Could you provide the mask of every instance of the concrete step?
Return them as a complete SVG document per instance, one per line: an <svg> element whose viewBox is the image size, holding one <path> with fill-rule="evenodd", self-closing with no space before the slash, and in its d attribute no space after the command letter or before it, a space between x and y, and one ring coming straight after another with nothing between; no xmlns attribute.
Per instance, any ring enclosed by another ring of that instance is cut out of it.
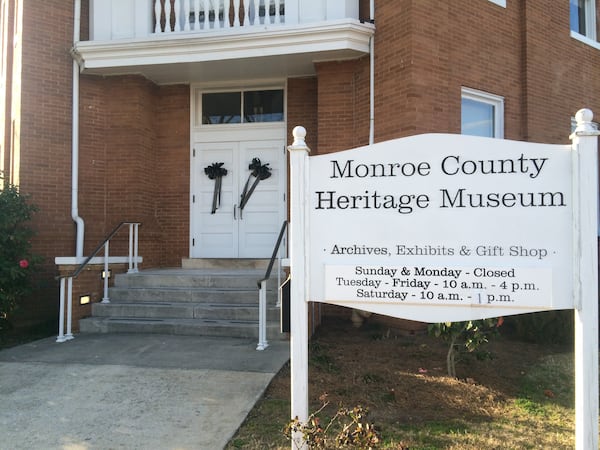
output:
<svg viewBox="0 0 600 450"><path fill-rule="evenodd" d="M162 287L158 286L156 287L127 288L121 287L114 287L109 289L109 296L111 303L162 302L179 302L184 303L188 302L199 303L231 303L258 304L258 287L250 289L244 288L216 288ZM267 300L268 304L275 304L277 300L276 281L272 281L268 285L272 288L267 290Z"/></svg>
<svg viewBox="0 0 600 450"><path fill-rule="evenodd" d="M238 337L258 339L258 325L252 321L225 321L201 319L150 319L89 317L80 321L80 332L97 333L119 333L193 335ZM269 323L267 327L267 340L274 340L287 339L287 335L279 333L279 324Z"/></svg>
<svg viewBox="0 0 600 450"><path fill-rule="evenodd" d="M269 259L240 259L218 258L189 258L182 260L182 269L256 269L265 271L269 263Z"/></svg>
<svg viewBox="0 0 600 450"><path fill-rule="evenodd" d="M235 270L213 269L162 269L160 270L148 270L142 271L136 274L120 274L115 277L114 287L140 288L145 287L160 287L167 288L171 287L180 288L184 287L199 288L210 288L225 289L234 288L257 289L257 283L264 275L264 271L253 269Z"/></svg>
<svg viewBox="0 0 600 450"><path fill-rule="evenodd" d="M179 303L157 302L145 303L96 303L92 305L92 313L93 317L142 318L161 319L170 318L222 320L232 320L255 321L258 325L258 305L236 304ZM267 307L267 321L279 321L279 307Z"/></svg>
<svg viewBox="0 0 600 450"><path fill-rule="evenodd" d="M110 304L96 303L92 305L92 317L80 320L80 332L111 333L157 333L258 338L258 315L259 289L256 282L264 276L265 269L259 266L264 263L259 260L203 260L199 267L184 269L167 269L145 270L135 274L119 274L114 278L115 285L109 289ZM279 308L275 307L277 299L277 277L273 275L267 284L267 326L270 340L282 338L279 332ZM199 262L195 261L187 265L194 265Z"/></svg>

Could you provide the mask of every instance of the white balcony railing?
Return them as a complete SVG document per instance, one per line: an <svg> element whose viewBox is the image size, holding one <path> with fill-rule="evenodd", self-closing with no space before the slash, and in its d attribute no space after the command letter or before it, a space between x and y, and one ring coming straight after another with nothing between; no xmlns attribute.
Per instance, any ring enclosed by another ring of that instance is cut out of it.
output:
<svg viewBox="0 0 600 450"><path fill-rule="evenodd" d="M187 33L198 33L231 29L247 30L276 27L286 25L304 24L343 19L358 19L359 0L90 0L90 41L108 41L120 39L151 39L160 36Z"/></svg>
<svg viewBox="0 0 600 450"><path fill-rule="evenodd" d="M273 0L265 2L264 0L236 0L232 1L226 0L169 0L165 1L155 0L154 9L154 33L171 33L195 31L197 32L225 28L245 28L285 23L285 0Z"/></svg>

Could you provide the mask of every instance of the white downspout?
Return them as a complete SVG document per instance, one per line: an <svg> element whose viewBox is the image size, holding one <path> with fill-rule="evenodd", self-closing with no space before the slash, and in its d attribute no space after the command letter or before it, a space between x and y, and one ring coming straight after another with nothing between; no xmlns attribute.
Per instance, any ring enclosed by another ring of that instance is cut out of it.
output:
<svg viewBox="0 0 600 450"><path fill-rule="evenodd" d="M85 227L83 219L79 216L78 207L79 141L79 65L75 57L73 60L72 93L72 178L71 216L76 225L76 252L75 256L78 258L83 258L84 231ZM74 27L73 36L74 46L80 40L81 4L81 0L75 0L74 5Z"/></svg>
<svg viewBox="0 0 600 450"><path fill-rule="evenodd" d="M372 145L374 142L374 124L375 120L374 113L374 80L375 74L374 35L370 39L370 106L369 129L369 145ZM370 22L374 24L374 18L375 14L374 7L374 0L370 0Z"/></svg>

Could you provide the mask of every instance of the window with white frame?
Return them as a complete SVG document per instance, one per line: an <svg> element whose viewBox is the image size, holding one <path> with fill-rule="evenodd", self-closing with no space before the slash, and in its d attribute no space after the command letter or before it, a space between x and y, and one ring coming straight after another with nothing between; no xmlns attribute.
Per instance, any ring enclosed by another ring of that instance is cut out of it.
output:
<svg viewBox="0 0 600 450"><path fill-rule="evenodd" d="M461 112L461 133L467 135L481 136L482 137L504 138L504 98L499 96L478 90L462 87Z"/></svg>
<svg viewBox="0 0 600 450"><path fill-rule="evenodd" d="M571 31L592 40L596 41L596 0L570 0L570 27Z"/></svg>
<svg viewBox="0 0 600 450"><path fill-rule="evenodd" d="M502 7L506 8L506 0L488 0Z"/></svg>

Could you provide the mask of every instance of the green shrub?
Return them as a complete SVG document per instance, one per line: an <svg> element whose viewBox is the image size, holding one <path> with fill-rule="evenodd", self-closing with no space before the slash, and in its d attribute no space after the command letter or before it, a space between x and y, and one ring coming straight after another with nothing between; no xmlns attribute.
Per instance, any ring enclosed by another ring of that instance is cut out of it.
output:
<svg viewBox="0 0 600 450"><path fill-rule="evenodd" d="M428 327L429 334L446 340L449 344L447 356L447 368L448 376L456 378L456 357L461 351L465 351L469 353L474 353L479 357L483 357L488 354L480 350L483 345L489 341L489 338L498 334L498 329L505 320L501 317L499 318L491 318L479 320L459 322L447 322L430 324Z"/></svg>
<svg viewBox="0 0 600 450"><path fill-rule="evenodd" d="M512 333L517 339L540 344L568 344L570 345L574 343L574 314L573 310L557 310L555 311L548 311L512 316L507 319L507 324Z"/></svg>
<svg viewBox="0 0 600 450"><path fill-rule="evenodd" d="M10 315L18 306L20 300L31 292L32 286L32 274L35 263L40 260L31 251L31 239L34 233L28 224L36 207L28 203L28 199L20 193L17 187L6 183L4 185L0 184L0 330L8 328Z"/></svg>

